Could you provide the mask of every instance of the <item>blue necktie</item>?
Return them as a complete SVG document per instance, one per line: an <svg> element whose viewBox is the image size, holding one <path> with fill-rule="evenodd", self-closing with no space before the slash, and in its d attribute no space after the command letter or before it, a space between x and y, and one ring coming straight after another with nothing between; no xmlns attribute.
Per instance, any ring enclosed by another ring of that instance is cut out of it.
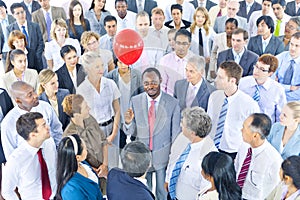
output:
<svg viewBox="0 0 300 200"><path fill-rule="evenodd" d="M260 90L259 92L260 88L258 85L254 86L256 87L256 90L252 98L256 101L259 102L260 98Z"/></svg>
<svg viewBox="0 0 300 200"><path fill-rule="evenodd" d="M222 134L224 130L224 126L226 118L228 107L228 101L226 97L222 106L222 107L219 117L218 123L217 126L216 135L215 133L214 141L216 148L218 148L219 150L220 140L222 136Z"/></svg>
<svg viewBox="0 0 300 200"><path fill-rule="evenodd" d="M52 41L51 40L50 34L51 26L52 21L50 17L50 13L48 12L46 12L46 24L47 30L48 42Z"/></svg>
<svg viewBox="0 0 300 200"><path fill-rule="evenodd" d="M294 70L293 65L294 67L295 62L296 61L292 60L291 59L290 64L286 71L284 75L283 82L281 83L288 85L292 84L291 83L292 78L293 76Z"/></svg>
<svg viewBox="0 0 300 200"><path fill-rule="evenodd" d="M22 31L22 32L25 36L28 44L28 48L30 45L29 36L28 35L24 25L22 27L21 25Z"/></svg>
<svg viewBox="0 0 300 200"><path fill-rule="evenodd" d="M176 184L181 171L183 165L191 149L191 145L189 143L188 145L181 155L180 156L176 163L172 172L172 174L170 179L169 188L169 193L172 200L176 198Z"/></svg>

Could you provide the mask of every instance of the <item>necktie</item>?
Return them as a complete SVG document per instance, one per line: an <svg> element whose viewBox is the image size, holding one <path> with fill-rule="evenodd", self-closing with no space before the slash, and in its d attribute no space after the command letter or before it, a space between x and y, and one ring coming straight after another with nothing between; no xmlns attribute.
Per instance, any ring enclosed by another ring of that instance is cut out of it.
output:
<svg viewBox="0 0 300 200"><path fill-rule="evenodd" d="M262 42L263 47L262 45L263 51L264 53L267 45L267 42L265 41Z"/></svg>
<svg viewBox="0 0 300 200"><path fill-rule="evenodd" d="M199 55L202 56L204 55L203 48L203 40L201 28L199 28Z"/></svg>
<svg viewBox="0 0 300 200"><path fill-rule="evenodd" d="M240 172L238 176L237 182L240 187L243 188L244 183L248 172L251 161L252 155L252 149L250 148L249 147L248 152L244 161Z"/></svg>
<svg viewBox="0 0 300 200"><path fill-rule="evenodd" d="M290 64L286 71L284 75L283 82L281 83L288 85L292 84L291 83L291 81L293 76L294 70L294 66L295 62L296 61L292 60L291 59Z"/></svg>
<svg viewBox="0 0 300 200"><path fill-rule="evenodd" d="M224 126L226 118L228 107L228 102L227 98L225 98L221 110L219 117L219 120L218 121L216 133L214 139L215 146L219 149L220 141L220 140L222 136L222 134L224 130Z"/></svg>
<svg viewBox="0 0 300 200"><path fill-rule="evenodd" d="M46 24L47 30L48 42L51 41L50 33L52 20L51 19L50 14L48 11L46 14Z"/></svg>
<svg viewBox="0 0 300 200"><path fill-rule="evenodd" d="M22 27L21 25L22 31L22 32L25 36L28 44L28 48L30 45L29 36L28 35L24 25Z"/></svg>
<svg viewBox="0 0 300 200"><path fill-rule="evenodd" d="M256 90L253 96L253 99L258 102L259 102L260 98L260 91L259 93L260 88L257 84L255 87L256 87Z"/></svg>
<svg viewBox="0 0 300 200"><path fill-rule="evenodd" d="M186 107L191 107L194 100L196 96L197 92L197 87L195 86L190 85L187 92L186 101Z"/></svg>
<svg viewBox="0 0 300 200"><path fill-rule="evenodd" d="M217 17L223 16L222 15L222 10L220 9L217 15Z"/></svg>
<svg viewBox="0 0 300 200"><path fill-rule="evenodd" d="M143 10L142 0L138 0L138 12L144 11Z"/></svg>
<svg viewBox="0 0 300 200"><path fill-rule="evenodd" d="M248 14L251 8L251 4L247 4L246 11L248 16Z"/></svg>
<svg viewBox="0 0 300 200"><path fill-rule="evenodd" d="M183 165L191 149L191 147L189 143L188 145L180 156L175 165L173 169L172 174L170 179L169 188L169 193L172 200L176 198L176 184L181 171Z"/></svg>
<svg viewBox="0 0 300 200"><path fill-rule="evenodd" d="M239 64L240 60L240 55L238 53L235 57L235 62Z"/></svg>
<svg viewBox="0 0 300 200"><path fill-rule="evenodd" d="M47 166L43 157L42 153L42 149L40 148L37 154L38 154L38 158L40 163L41 169L42 188L42 193L43 199L48 200L50 197L52 193L49 177L48 172Z"/></svg>
<svg viewBox="0 0 300 200"><path fill-rule="evenodd" d="M156 119L155 112L155 101L153 100L152 99L151 104L148 112L148 116L149 130L149 149L152 150L153 148L153 134L155 122L155 117Z"/></svg>
<svg viewBox="0 0 300 200"><path fill-rule="evenodd" d="M280 26L282 21L278 19L276 20L277 22L276 27L274 32L274 36L278 37L280 33Z"/></svg>

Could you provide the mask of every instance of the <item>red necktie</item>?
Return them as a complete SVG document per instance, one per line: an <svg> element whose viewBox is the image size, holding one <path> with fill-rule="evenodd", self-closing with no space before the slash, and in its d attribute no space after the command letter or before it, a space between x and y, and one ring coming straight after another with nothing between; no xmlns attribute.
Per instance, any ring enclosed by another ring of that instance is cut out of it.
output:
<svg viewBox="0 0 300 200"><path fill-rule="evenodd" d="M150 135L149 136L149 149L152 150L153 148L153 134L155 122L155 102L153 99L151 102L151 105L149 109L148 115L149 131Z"/></svg>
<svg viewBox="0 0 300 200"><path fill-rule="evenodd" d="M44 200L49 200L50 197L52 193L49 177L48 172L47 166L44 159L43 160L42 149L40 148L37 154L38 154L38 158L40 163L41 169L42 188L42 195Z"/></svg>
<svg viewBox="0 0 300 200"><path fill-rule="evenodd" d="M248 172L251 161L252 153L252 149L250 148L249 147L248 152L244 161L240 172L238 178L237 182L240 187L243 188L244 183Z"/></svg>
<svg viewBox="0 0 300 200"><path fill-rule="evenodd" d="M223 16L222 15L222 10L220 9L217 15L217 17Z"/></svg>

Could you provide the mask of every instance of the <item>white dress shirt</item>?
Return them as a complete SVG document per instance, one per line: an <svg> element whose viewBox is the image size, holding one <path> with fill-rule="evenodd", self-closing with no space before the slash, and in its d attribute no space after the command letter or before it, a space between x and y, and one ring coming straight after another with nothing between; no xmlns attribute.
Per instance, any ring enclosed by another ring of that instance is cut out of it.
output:
<svg viewBox="0 0 300 200"><path fill-rule="evenodd" d="M224 130L220 142L219 148L224 151L230 153L237 152L243 140L241 130L244 122L252 113L256 113L260 112L257 102L253 100L250 96L239 90L235 94L227 98L228 100L228 108L226 118L224 125ZM212 129L210 135L213 139L215 135L220 114L225 97L226 97L223 90L217 90L211 94L209 100L207 114L211 117L212 121Z"/></svg>
<svg viewBox="0 0 300 200"><path fill-rule="evenodd" d="M257 35L257 27L256 23L258 18L262 16L262 11L260 10L256 11L254 11L251 15L249 19L248 26L249 39L251 37L253 37ZM273 19L274 23L275 23L274 19L276 18L273 12L274 11L271 11L266 15L269 16ZM275 29L275 26L274 27Z"/></svg>
<svg viewBox="0 0 300 200"><path fill-rule="evenodd" d="M124 29L133 29L134 31L136 24L136 13L135 13L131 11L127 10L127 12L126 16L122 19L117 15L115 15L115 16L117 20L117 32L118 32Z"/></svg>
<svg viewBox="0 0 300 200"><path fill-rule="evenodd" d="M23 142L7 159L7 161L3 168L2 181L2 196L6 199L13 200L17 200L19 199L14 191L17 186L20 194L23 200L35 200L42 199L42 187L41 172L41 168L37 153L39 149L31 146L26 142ZM41 145L43 157L47 165L48 173L50 181L52 192L50 199L53 199L56 193L56 149L55 144L52 138L49 138Z"/></svg>
<svg viewBox="0 0 300 200"><path fill-rule="evenodd" d="M216 34L212 27L209 27L209 34L207 35L205 30L202 26L201 29L201 33L203 41L203 53L204 57L210 57L210 52L213 40L214 40L214 37ZM196 54L199 55L199 27L196 26L194 31L192 34L192 41L195 43L192 43L197 45L195 45L196 49L194 51L191 44L191 51Z"/></svg>
<svg viewBox="0 0 300 200"><path fill-rule="evenodd" d="M251 161L247 175L244 184L242 191L242 198L249 200L261 200L266 198L272 191L277 185L280 181L279 173L282 161L281 155L278 152L266 139L263 144L256 148L252 148L252 154ZM238 176L241 170L244 161L248 151L249 145L245 143L243 143L240 148L238 152L237 156L235 160L235 168Z"/></svg>

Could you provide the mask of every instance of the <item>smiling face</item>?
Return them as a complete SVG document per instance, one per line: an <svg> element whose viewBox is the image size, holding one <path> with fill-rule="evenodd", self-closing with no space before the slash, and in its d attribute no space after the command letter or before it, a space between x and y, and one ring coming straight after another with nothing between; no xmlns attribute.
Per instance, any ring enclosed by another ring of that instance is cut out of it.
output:
<svg viewBox="0 0 300 200"><path fill-rule="evenodd" d="M89 40L87 44L84 48L88 51L93 51L95 52L99 50L100 43L99 42L93 35Z"/></svg>
<svg viewBox="0 0 300 200"><path fill-rule="evenodd" d="M195 17L196 21L196 24L198 27L202 27L205 23L206 22L206 18L203 12L199 11L198 10Z"/></svg>
<svg viewBox="0 0 300 200"><path fill-rule="evenodd" d="M294 21L290 20L289 21L285 26L285 35L287 38L291 38L292 35L297 32L298 26Z"/></svg>
<svg viewBox="0 0 300 200"><path fill-rule="evenodd" d="M36 93L33 87L28 85L25 85L21 87L19 91L17 91L16 99L15 97L16 102L20 108L24 110L29 111L34 107L35 107L38 105L39 105L38 95Z"/></svg>
<svg viewBox="0 0 300 200"><path fill-rule="evenodd" d="M45 90L47 94L57 93L59 84L58 83L58 78L56 74L46 83L42 84L42 85Z"/></svg>
<svg viewBox="0 0 300 200"><path fill-rule="evenodd" d="M65 61L67 68L75 68L77 63L78 63L78 58L76 52L72 50L73 51L68 52L70 53L65 54L65 55L63 59Z"/></svg>
<svg viewBox="0 0 300 200"><path fill-rule="evenodd" d="M12 43L15 48L16 49L20 49L24 51L25 49L25 40L22 38L15 38L13 42L14 43Z"/></svg>
<svg viewBox="0 0 300 200"><path fill-rule="evenodd" d="M294 117L294 111L286 105L282 108L282 110L279 118L280 120L280 124L283 126L290 126L296 123L297 123L297 121Z"/></svg>
<svg viewBox="0 0 300 200"><path fill-rule="evenodd" d="M160 92L160 85L161 81L156 73L152 71L153 72L146 72L143 76L143 83L145 92L153 99L157 98L159 96Z"/></svg>
<svg viewBox="0 0 300 200"><path fill-rule="evenodd" d="M95 10L102 10L106 3L106 0L94 0Z"/></svg>
<svg viewBox="0 0 300 200"><path fill-rule="evenodd" d="M270 13L270 11L272 3L269 1L264 1L262 4L262 11L263 15L266 15Z"/></svg>

